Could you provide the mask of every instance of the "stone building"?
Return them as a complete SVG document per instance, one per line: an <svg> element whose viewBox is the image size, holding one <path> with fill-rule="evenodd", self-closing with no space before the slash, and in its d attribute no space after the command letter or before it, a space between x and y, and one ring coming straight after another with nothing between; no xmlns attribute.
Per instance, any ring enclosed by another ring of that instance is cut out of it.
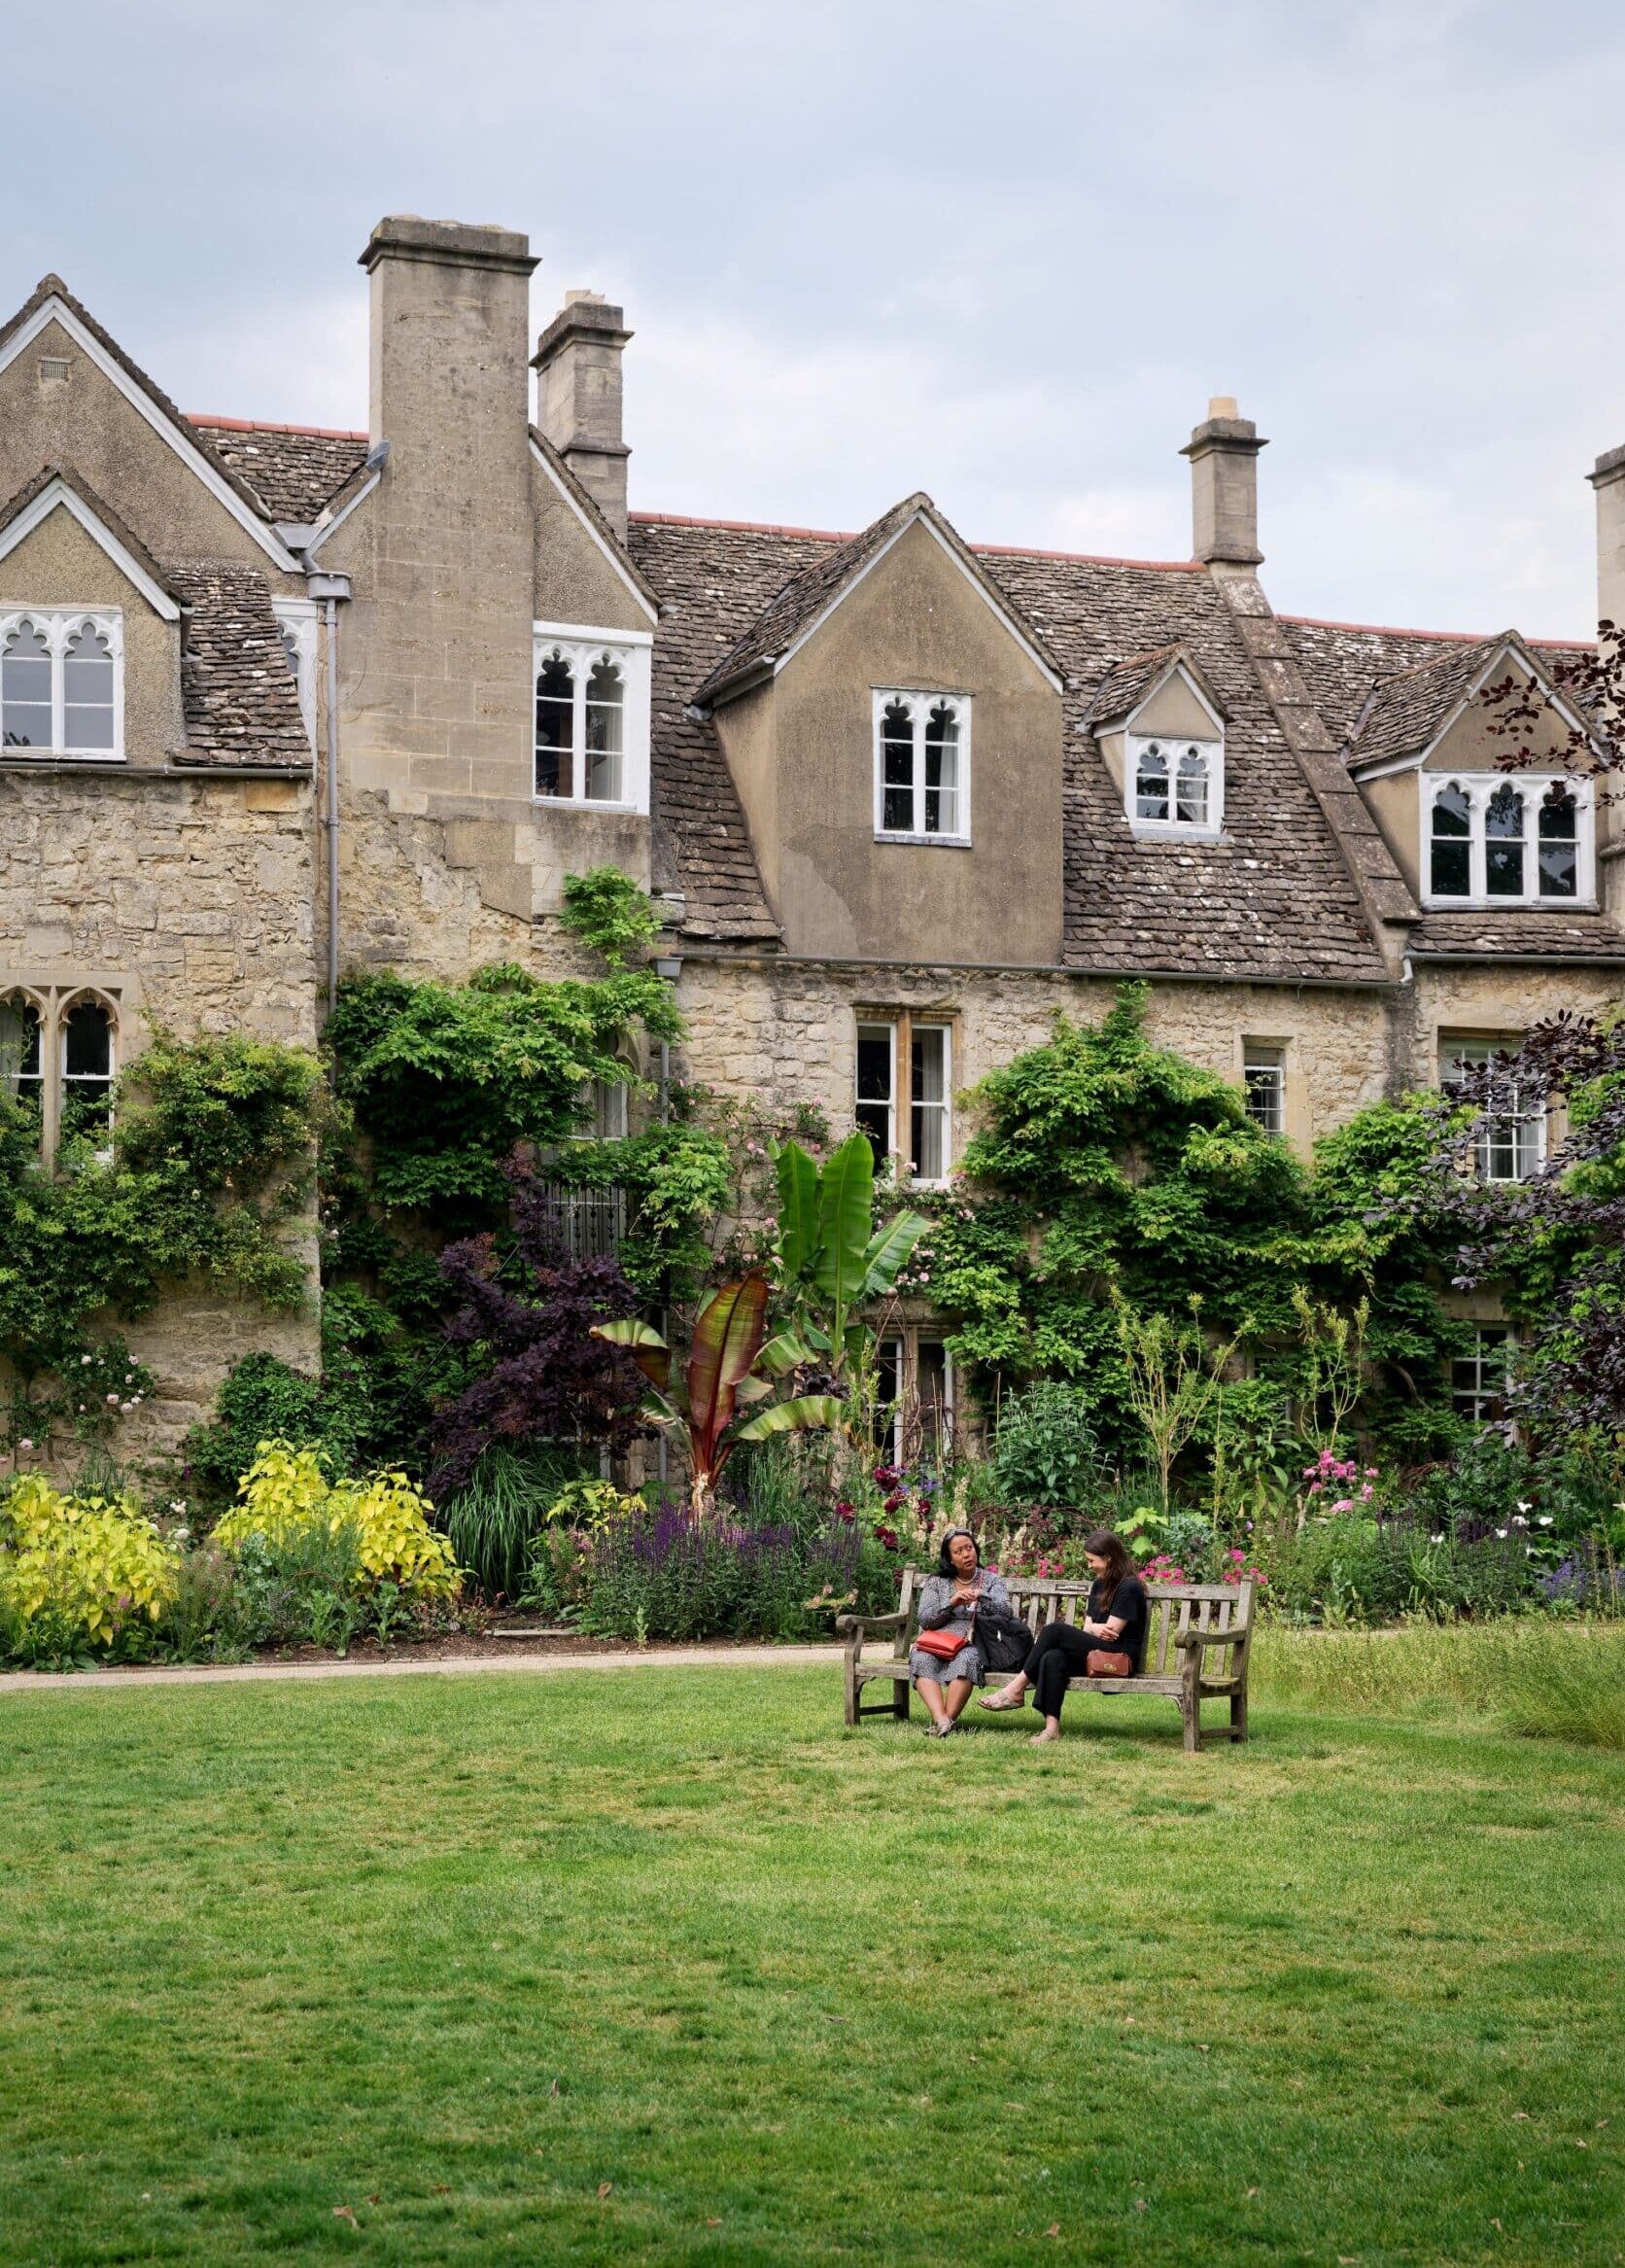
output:
<svg viewBox="0 0 1625 2268"><path fill-rule="evenodd" d="M664 904L692 1077L781 1107L814 1099L937 1182L964 1145L955 1096L1046 1032L1055 1010L1095 1019L1125 975L1152 981L1151 1033L1238 1083L1263 1126L1295 1144L1566 1007L1596 1009L1620 995L1625 847L1617 810L1564 771L1568 738L1552 714L1549 771L1500 775L1483 692L1510 673L1549 684L1550 650L1510 631L1481 639L1278 616L1259 581L1258 431L1221 400L1188 440L1193 557L1148 563L968 542L917 493L853 535L628 511L621 309L574 291L530 351L531 253L523 234L402 216L380 222L362 256L372 295L368 430L334 434L180 412L52 275L0 332L0 1068L42 1089L47 1155L63 1115L140 1049L144 1019L313 1040L338 973L362 965L459 978L490 960L571 965L556 918L565 874L613 862ZM159 1427L173 1434L245 1344L314 1358L314 1316L279 1324L179 1300L141 1338L165 1385ZM1600 613L1625 620L1625 450L1598 463ZM951 1392L932 1318L916 1316L895 1353L904 1373ZM1487 1170L1529 1171L1544 1136L1542 1117L1498 1133ZM1458 1380L1466 1403L1494 1377L1500 1327L1485 1309L1479 1358Z"/></svg>

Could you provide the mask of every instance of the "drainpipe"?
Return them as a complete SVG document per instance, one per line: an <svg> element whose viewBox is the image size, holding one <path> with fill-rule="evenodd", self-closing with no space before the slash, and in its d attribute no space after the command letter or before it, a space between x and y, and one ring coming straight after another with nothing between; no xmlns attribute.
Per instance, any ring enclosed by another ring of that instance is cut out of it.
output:
<svg viewBox="0 0 1625 2268"><path fill-rule="evenodd" d="M660 1119L663 1126L670 1123L670 1043L664 1039L660 1042L659 1098ZM672 986L674 994L681 967L681 955L657 957L654 965L657 975ZM667 1436L663 1428L658 1437L658 1477L663 1486L667 1481L669 1460ZM662 1309L661 1336L670 1342L670 1309Z"/></svg>
<svg viewBox="0 0 1625 2268"><path fill-rule="evenodd" d="M311 597L326 604L327 654L328 1003L329 1014L335 1005L339 965L339 844L337 606L351 597L351 582L346 574L310 573L307 585Z"/></svg>

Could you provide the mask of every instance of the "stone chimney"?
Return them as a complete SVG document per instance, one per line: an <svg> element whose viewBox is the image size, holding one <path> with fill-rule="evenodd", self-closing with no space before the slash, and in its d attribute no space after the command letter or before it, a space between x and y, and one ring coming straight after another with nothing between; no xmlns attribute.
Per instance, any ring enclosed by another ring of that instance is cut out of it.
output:
<svg viewBox="0 0 1625 2268"><path fill-rule="evenodd" d="M370 434L390 451L363 525L376 562L350 630L345 764L361 785L529 801L534 705L535 543L528 390L529 280L536 265L525 235L495 227L393 215L378 223L360 261L370 276Z"/></svg>
<svg viewBox="0 0 1625 2268"><path fill-rule="evenodd" d="M568 291L564 307L539 336L532 366L538 372L537 424L601 508L619 539L625 540L627 521L627 460L631 451L622 438L622 352L632 333L624 328L623 309L591 291Z"/></svg>
<svg viewBox="0 0 1625 2268"><path fill-rule="evenodd" d="M1193 484L1193 556L1204 563L1254 567L1263 556L1258 545L1257 455L1267 443L1259 437L1254 422L1240 417L1233 397L1211 398L1206 421L1197 426L1181 453L1191 460Z"/></svg>
<svg viewBox="0 0 1625 2268"><path fill-rule="evenodd" d="M1597 609L1599 622L1606 620L1625 628L1625 445L1601 455L1588 477L1596 493L1597 532Z"/></svg>

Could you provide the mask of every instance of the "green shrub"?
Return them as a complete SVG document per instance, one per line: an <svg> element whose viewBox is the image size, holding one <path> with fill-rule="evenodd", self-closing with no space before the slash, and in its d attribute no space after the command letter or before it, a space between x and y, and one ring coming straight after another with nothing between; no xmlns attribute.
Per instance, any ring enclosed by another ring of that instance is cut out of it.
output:
<svg viewBox="0 0 1625 2268"><path fill-rule="evenodd" d="M467 1484L439 1506L439 1520L460 1565L469 1572L487 1596L517 1599L525 1584L532 1546L566 1485L581 1476L581 1458L571 1449L521 1451L498 1443L485 1450Z"/></svg>
<svg viewBox="0 0 1625 2268"><path fill-rule="evenodd" d="M259 1442L282 1438L299 1448L323 1448L326 1428L322 1382L267 1352L255 1352L244 1357L231 1368L217 1391L214 1417L190 1429L182 1446L186 1480L202 1511L227 1506L235 1495L238 1481L254 1461Z"/></svg>
<svg viewBox="0 0 1625 2268"><path fill-rule="evenodd" d="M1085 1511L1099 1491L1102 1478L1102 1458L1088 1398L1078 1387L1061 1381L1041 1381L1005 1398L999 1414L993 1459L994 1481L1001 1497L1009 1504Z"/></svg>

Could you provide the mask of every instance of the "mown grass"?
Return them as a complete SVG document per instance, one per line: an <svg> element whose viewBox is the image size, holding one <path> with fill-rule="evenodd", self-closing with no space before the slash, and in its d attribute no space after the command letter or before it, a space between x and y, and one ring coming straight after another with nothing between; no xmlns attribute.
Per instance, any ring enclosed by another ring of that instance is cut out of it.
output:
<svg viewBox="0 0 1625 2268"><path fill-rule="evenodd" d="M1261 1690L1281 1699L1317 1706L1374 1708L1386 1713L1426 1714L1466 1710L1527 1735L1625 1752L1625 1622L1565 1623L1535 1616L1477 1623L1415 1622L1394 1630L1299 1632L1273 1625L1261 1632L1254 1657L1254 1679Z"/></svg>
<svg viewBox="0 0 1625 2268"><path fill-rule="evenodd" d="M1146 1700L1074 1705L1078 1733L1036 1755L1008 1718L946 1745L880 1721L845 1732L831 1670L693 1670L14 1693L3 1708L5 1895L0 1901L0 2261L17 2263L512 2260L679 2264L1111 2262L1616 2263L1625 2248L1619 2085L1621 1765L1608 1754L1517 1740L1475 1719L1395 1722L1260 1699L1251 1747L1182 1756L1173 1709Z"/></svg>

